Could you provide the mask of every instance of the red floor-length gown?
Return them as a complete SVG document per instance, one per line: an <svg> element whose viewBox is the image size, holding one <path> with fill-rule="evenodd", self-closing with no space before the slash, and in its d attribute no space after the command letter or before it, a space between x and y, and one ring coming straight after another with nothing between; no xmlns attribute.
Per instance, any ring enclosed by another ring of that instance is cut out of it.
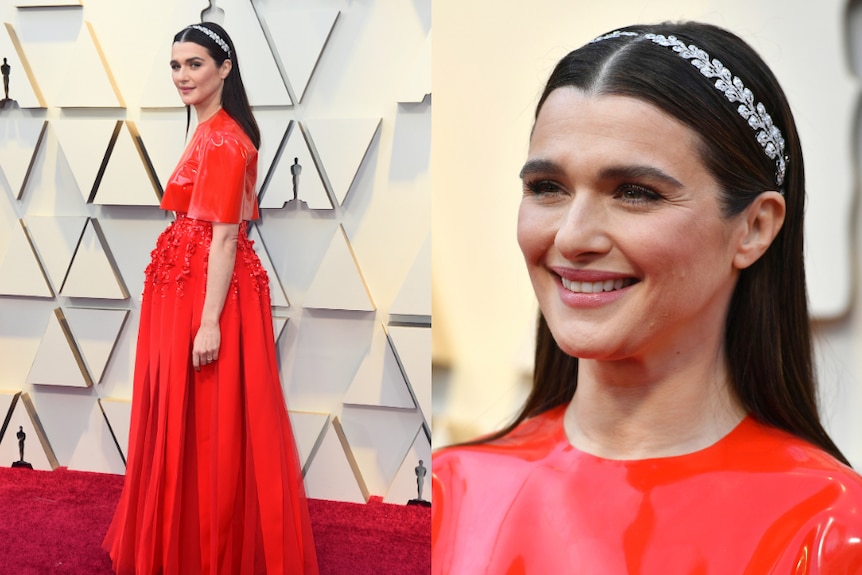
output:
<svg viewBox="0 0 862 575"><path fill-rule="evenodd" d="M177 211L177 219L160 235L147 271L140 317L126 477L119 505L104 543L118 574L206 575L317 574L317 564L298 458L279 379L271 313L268 279L246 233L246 220L257 218L255 188L257 151L243 131L227 113L222 110L199 125L165 190L161 208ZM207 261L212 234L212 222L240 223L235 267L220 320L221 344L217 360L196 372L192 366L192 343L198 328L206 290Z"/></svg>

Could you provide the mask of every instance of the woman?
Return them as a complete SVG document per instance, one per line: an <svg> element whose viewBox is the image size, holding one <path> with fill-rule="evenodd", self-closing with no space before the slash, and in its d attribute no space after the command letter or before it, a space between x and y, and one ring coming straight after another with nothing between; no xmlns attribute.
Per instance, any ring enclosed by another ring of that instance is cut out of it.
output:
<svg viewBox="0 0 862 575"><path fill-rule="evenodd" d="M816 404L803 261L804 172L798 135L785 96L764 62L737 36L708 24L687 23L631 27L606 34L563 58L552 73L539 102L522 177L524 190L518 221L518 238L540 306L533 391L513 424L491 437L434 454L433 571L446 574L509 573L736 573L767 574L862 573L862 483L820 425Z"/></svg>
<svg viewBox="0 0 862 575"><path fill-rule="evenodd" d="M213 22L188 26L174 37L171 60L172 78L185 105L194 107L199 124L165 190L161 208L176 211L176 220L161 234L147 270L140 320L126 481L119 505L105 541L117 573L205 574L317 573L317 565L297 454L279 381L271 315L268 278L247 237L247 221L258 217L255 189L260 134L246 96L233 43L225 31Z"/></svg>

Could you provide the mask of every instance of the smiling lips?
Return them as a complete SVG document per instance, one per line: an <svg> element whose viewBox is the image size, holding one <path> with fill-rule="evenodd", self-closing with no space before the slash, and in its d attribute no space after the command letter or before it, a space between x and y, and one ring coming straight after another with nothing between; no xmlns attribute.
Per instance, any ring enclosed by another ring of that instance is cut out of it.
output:
<svg viewBox="0 0 862 575"><path fill-rule="evenodd" d="M624 278L610 279L599 281L574 281L561 277L563 287L569 291L576 293L584 293L588 294L593 293L609 292L622 289L631 285L636 281L632 278Z"/></svg>

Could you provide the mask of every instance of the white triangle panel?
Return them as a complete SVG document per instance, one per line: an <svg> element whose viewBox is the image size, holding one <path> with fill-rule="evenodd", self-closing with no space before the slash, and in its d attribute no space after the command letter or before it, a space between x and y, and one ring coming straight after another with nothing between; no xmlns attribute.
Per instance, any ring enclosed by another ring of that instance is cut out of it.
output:
<svg viewBox="0 0 862 575"><path fill-rule="evenodd" d="M272 306L287 307L290 305L288 300L265 245L256 226L250 226L248 233L249 238L254 242L254 249L260 260L263 267L267 273L269 279L271 302Z"/></svg>
<svg viewBox="0 0 862 575"><path fill-rule="evenodd" d="M427 437L421 429L417 433L414 442L403 461L384 498L384 502L395 504L404 504L413 499L419 499L419 485L417 481L417 467L421 464L425 469L424 479L422 486L421 499L432 503L431 477L432 472L431 447Z"/></svg>
<svg viewBox="0 0 862 575"><path fill-rule="evenodd" d="M77 346L81 353L93 381L99 383L113 351L117 340L129 314L129 310L73 308L66 307L64 314Z"/></svg>
<svg viewBox="0 0 862 575"><path fill-rule="evenodd" d="M345 435L367 486L372 495L384 496L393 480L421 425L421 417L416 412L410 411L375 408L361 408L344 405L341 418Z"/></svg>
<svg viewBox="0 0 862 575"><path fill-rule="evenodd" d="M127 400L108 398L99 400L105 416L119 445L123 458L127 459L131 414L131 401Z"/></svg>
<svg viewBox="0 0 862 575"><path fill-rule="evenodd" d="M54 294L50 286L46 275L32 246L23 221L19 220L18 225L14 225L6 254L0 262L0 295L14 295L52 298Z"/></svg>
<svg viewBox="0 0 862 575"><path fill-rule="evenodd" d="M186 122L184 110L168 111L142 111L140 118L135 124L142 140L144 149L152 164L162 191L170 177L183 153L186 141L185 136L185 128Z"/></svg>
<svg viewBox="0 0 862 575"><path fill-rule="evenodd" d="M29 216L26 221L27 230L35 248L53 285L57 288L62 284L88 219L84 216Z"/></svg>
<svg viewBox="0 0 862 575"><path fill-rule="evenodd" d="M426 422L430 422L432 397L431 360L431 342L432 332L430 327L389 326L388 331L390 339L413 392L425 417Z"/></svg>
<svg viewBox="0 0 862 575"><path fill-rule="evenodd" d="M275 52L281 62L296 97L301 101L307 86L337 19L339 14L338 10L325 8L307 9L292 9L288 3L270 2L259 4L259 10L267 23L275 48Z"/></svg>
<svg viewBox="0 0 862 575"><path fill-rule="evenodd" d="M89 397L91 404L85 419L83 428L71 454L66 463L67 469L102 473L125 474L125 469L123 459L100 407L98 399ZM79 413L79 417L85 415Z"/></svg>
<svg viewBox="0 0 862 575"><path fill-rule="evenodd" d="M431 273L432 262L431 257L431 236L429 232L418 253L402 285L396 298L388 310L391 314L432 316L431 293L432 280Z"/></svg>
<svg viewBox="0 0 862 575"><path fill-rule="evenodd" d="M322 433L326 430L330 421L330 414L292 411L289 414L292 429L300 458L300 465L304 469L314 448L314 447L322 437Z"/></svg>
<svg viewBox="0 0 862 575"><path fill-rule="evenodd" d="M57 308L51 316L26 379L27 384L64 386L71 387L88 387L93 383L86 371L80 352L75 346L74 341L67 325L63 325L65 321L61 308Z"/></svg>
<svg viewBox="0 0 862 575"><path fill-rule="evenodd" d="M272 174L261 197L261 207L280 209L288 202L293 201L294 187L294 171L297 171L296 179L297 197L311 209L333 209L332 203L324 185L303 134L295 122L290 127L285 145L272 167Z"/></svg>
<svg viewBox="0 0 862 575"><path fill-rule="evenodd" d="M345 449L337 435L334 421L325 428L323 440L313 459L309 463L305 478L306 493L309 498L360 503L366 503L366 499L356 477L347 456Z"/></svg>
<svg viewBox="0 0 862 575"><path fill-rule="evenodd" d="M309 308L366 311L375 311L375 306L343 229L340 224L338 229L334 235L325 256L309 289L304 306Z"/></svg>
<svg viewBox="0 0 862 575"><path fill-rule="evenodd" d="M319 119L306 122L311 140L319 155L339 205L343 205L344 201L381 122L381 118L355 118L351 119Z"/></svg>
<svg viewBox="0 0 862 575"><path fill-rule="evenodd" d="M130 122L124 122L118 134L94 199L94 204L105 205L135 205L158 206L160 199L139 151L130 128Z"/></svg>
<svg viewBox="0 0 862 575"><path fill-rule="evenodd" d="M47 106L39 86L36 81L21 44L11 23L7 22L0 31L0 57L7 59L7 63L10 67L10 87L9 98L15 100L20 108L46 108Z"/></svg>
<svg viewBox="0 0 862 575"><path fill-rule="evenodd" d="M68 274L59 293L66 297L110 299L127 299L129 295L120 275L113 262L112 258L102 240L102 234L95 219L90 218L76 252Z"/></svg>
<svg viewBox="0 0 862 575"><path fill-rule="evenodd" d="M28 113L15 110L1 112L3 119L0 123L0 168L9 184L16 199L21 199L39 147L48 123L42 117L34 117Z"/></svg>
<svg viewBox="0 0 862 575"><path fill-rule="evenodd" d="M26 394L18 394L18 392L0 392L0 404L4 407L11 407L12 411L8 421L8 426L0 444L0 467L11 467L13 462L20 460L19 441L16 434L21 430L25 434L24 445L24 460L32 465L33 469L44 471L53 471L55 467L52 463L54 453L47 453L39 438L39 434L37 430L38 418L31 417L23 398ZM2 412L3 417L7 416L8 410ZM14 399L17 395L18 399Z"/></svg>
<svg viewBox="0 0 862 575"><path fill-rule="evenodd" d="M408 70L401 88L399 91L398 101L405 103L419 103L423 101L426 95L431 94L432 90L432 47L431 32L430 29L420 50L415 59L407 69Z"/></svg>
<svg viewBox="0 0 862 575"><path fill-rule="evenodd" d="M125 107L100 48L94 27L90 22L84 22L80 28L75 43L63 50L65 77L56 96L55 105L64 108L102 108Z"/></svg>
<svg viewBox="0 0 862 575"><path fill-rule="evenodd" d="M271 169L283 137L290 128L293 122L283 110L275 110L259 109L254 112L261 134L261 144L258 154L257 183L257 189L258 195L266 176Z"/></svg>
<svg viewBox="0 0 862 575"><path fill-rule="evenodd" d="M412 409L416 407L394 353L381 327L375 334L371 350L364 358L343 401L347 404L351 404Z"/></svg>
<svg viewBox="0 0 862 575"><path fill-rule="evenodd" d="M60 119L51 121L51 127L59 140L59 144L73 174L84 201L88 201L103 162L108 147L118 123L117 120L88 118L89 119Z"/></svg>
<svg viewBox="0 0 862 575"><path fill-rule="evenodd" d="M225 12L225 29L229 30L240 62L253 63L253 74L247 72L242 75L251 106L286 106L292 103L273 55L251 2L247 0L219 0L218 7Z"/></svg>
<svg viewBox="0 0 862 575"><path fill-rule="evenodd" d="M277 345L281 336L284 332L289 319L285 317L279 317L273 316L273 323L274 339Z"/></svg>

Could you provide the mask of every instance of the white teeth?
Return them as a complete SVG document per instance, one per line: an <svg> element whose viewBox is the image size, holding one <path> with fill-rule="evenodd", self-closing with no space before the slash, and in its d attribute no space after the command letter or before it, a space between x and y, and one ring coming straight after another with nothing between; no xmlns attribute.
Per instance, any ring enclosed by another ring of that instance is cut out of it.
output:
<svg viewBox="0 0 862 575"><path fill-rule="evenodd" d="M634 280L628 279L622 279L608 280L593 282L587 282L571 281L561 277L562 284L566 289L575 293L594 293L607 292L621 289L632 284Z"/></svg>

